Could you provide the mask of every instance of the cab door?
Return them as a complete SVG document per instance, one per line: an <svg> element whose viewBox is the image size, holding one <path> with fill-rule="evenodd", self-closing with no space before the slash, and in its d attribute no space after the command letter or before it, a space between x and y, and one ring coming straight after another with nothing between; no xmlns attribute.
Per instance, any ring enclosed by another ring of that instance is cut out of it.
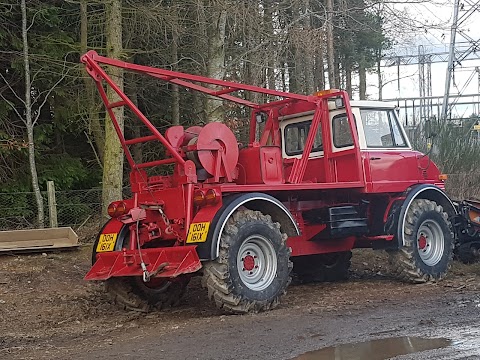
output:
<svg viewBox="0 0 480 360"><path fill-rule="evenodd" d="M399 123L394 109L362 108L359 113L361 118L364 142L367 150L363 152L366 172L365 176L367 185L366 190L373 193L390 192L402 192L407 188L413 184L418 183L417 158L418 153L412 150L405 134Z"/></svg>

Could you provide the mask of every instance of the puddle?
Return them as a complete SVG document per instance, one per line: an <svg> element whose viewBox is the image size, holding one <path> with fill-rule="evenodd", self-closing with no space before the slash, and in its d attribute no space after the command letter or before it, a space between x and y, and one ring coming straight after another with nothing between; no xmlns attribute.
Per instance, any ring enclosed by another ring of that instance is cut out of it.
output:
<svg viewBox="0 0 480 360"><path fill-rule="evenodd" d="M362 342L338 345L324 348L315 351L307 352L291 360L382 360L401 355L410 354L430 350L444 348L452 345L452 341L444 338L435 338L431 339L418 337L410 337L407 336L391 338L379 339Z"/></svg>

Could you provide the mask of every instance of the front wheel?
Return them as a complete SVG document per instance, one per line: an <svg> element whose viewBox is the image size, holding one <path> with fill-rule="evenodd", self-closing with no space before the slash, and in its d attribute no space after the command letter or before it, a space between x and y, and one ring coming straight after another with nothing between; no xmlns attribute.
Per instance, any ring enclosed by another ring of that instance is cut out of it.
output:
<svg viewBox="0 0 480 360"><path fill-rule="evenodd" d="M445 276L450 264L452 258L454 241L451 224L448 218L448 214L444 212L442 207L433 201L424 199L414 199L407 212L404 224L403 234L404 238L404 246L398 250L390 252L391 260L394 266L394 270L400 278L412 282L420 283L440 280Z"/></svg>
<svg viewBox="0 0 480 360"><path fill-rule="evenodd" d="M241 313L265 311L276 307L291 280L290 275L292 264L289 259L290 251L286 245L287 235L280 232L280 224L274 223L269 215L265 215L258 211L246 210L239 210L232 215L228 221L220 238L219 258L204 264L203 286L207 288L209 297L214 300L217 307L229 313Z"/></svg>

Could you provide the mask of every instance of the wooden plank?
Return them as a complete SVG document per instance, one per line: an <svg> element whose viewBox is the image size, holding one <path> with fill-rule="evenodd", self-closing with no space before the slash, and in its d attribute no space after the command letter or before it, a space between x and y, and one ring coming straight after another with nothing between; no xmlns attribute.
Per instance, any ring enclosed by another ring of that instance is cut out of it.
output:
<svg viewBox="0 0 480 360"><path fill-rule="evenodd" d="M20 250L31 250L35 251L45 249L49 249L66 248L78 246L78 236L69 226L64 228L58 228L40 229L26 230L0 231L0 252Z"/></svg>

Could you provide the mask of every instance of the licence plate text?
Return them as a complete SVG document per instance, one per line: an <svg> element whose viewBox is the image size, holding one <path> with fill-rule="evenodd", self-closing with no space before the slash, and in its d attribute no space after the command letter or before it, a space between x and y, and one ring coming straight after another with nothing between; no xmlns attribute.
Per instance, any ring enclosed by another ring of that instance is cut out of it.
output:
<svg viewBox="0 0 480 360"><path fill-rule="evenodd" d="M97 245L96 252L107 252L112 251L114 250L117 237L117 233L112 233L108 234L103 234L101 235Z"/></svg>
<svg viewBox="0 0 480 360"><path fill-rule="evenodd" d="M199 223L194 223L190 225L189 231L187 239L187 243L192 243L205 242L207 239L208 232L210 223L208 222L203 222Z"/></svg>

